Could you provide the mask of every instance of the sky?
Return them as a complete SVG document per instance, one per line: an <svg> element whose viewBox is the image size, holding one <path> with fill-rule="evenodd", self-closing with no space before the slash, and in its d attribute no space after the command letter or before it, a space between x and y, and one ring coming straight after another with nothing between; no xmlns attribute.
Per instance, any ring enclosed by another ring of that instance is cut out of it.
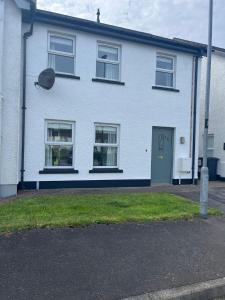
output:
<svg viewBox="0 0 225 300"><path fill-rule="evenodd" d="M37 4L38 8L64 14L96 21L96 9L100 8L101 15L100 18L102 23L110 24L132 29L170 38L177 37L200 42L207 43L208 9L208 0L37 0ZM225 48L225 0L214 0L213 45Z"/></svg>

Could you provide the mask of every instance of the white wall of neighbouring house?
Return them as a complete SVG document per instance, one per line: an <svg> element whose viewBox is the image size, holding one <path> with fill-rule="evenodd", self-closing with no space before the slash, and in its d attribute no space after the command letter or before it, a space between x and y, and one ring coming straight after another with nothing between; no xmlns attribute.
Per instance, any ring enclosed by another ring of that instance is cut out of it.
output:
<svg viewBox="0 0 225 300"><path fill-rule="evenodd" d="M33 35L28 39L27 76L27 107L25 157L25 181L55 181L117 179L151 179L151 170L152 126L175 127L173 176L176 180L180 178L190 179L192 174L181 174L178 169L178 160L182 157L191 157L191 125L192 81L192 55L165 49L159 49L154 47L87 33L39 23L35 23ZM75 121L75 169L79 170L79 174L38 174L45 167L45 119ZM80 80L64 78L57 78L54 87L48 91L35 86L39 73L48 66L48 56L47 45L49 31L72 35L76 37L76 75L80 76ZM123 169L123 173L115 174L89 174L89 170L93 168L94 122L120 124L119 168ZM96 62L97 40L121 45L122 56L121 61L121 81L125 82L125 86L92 82L96 71ZM176 88L181 91L178 93L151 89L155 82L155 76L156 56L157 52L176 55ZM185 137L185 143L180 145L180 137ZM198 155L198 141L196 141L196 160ZM194 173L197 177L197 167Z"/></svg>
<svg viewBox="0 0 225 300"><path fill-rule="evenodd" d="M21 84L21 41L22 27L21 12L13 0L4 1L0 0L0 92L1 96L0 105L0 174L0 197L16 194L17 190L19 163L19 131Z"/></svg>
<svg viewBox="0 0 225 300"><path fill-rule="evenodd" d="M4 2L1 0L0 3L0 157L1 157L2 139L2 109L3 95L2 80L3 75L2 71L3 63L3 53L4 29Z"/></svg>
<svg viewBox="0 0 225 300"><path fill-rule="evenodd" d="M219 159L218 162L218 173L221 177L225 178L225 152L224 148L225 138L225 132L224 128L225 124L225 51L214 51L212 56L211 81L210 105L209 116L209 134L214 134L214 143L213 156ZM200 124L199 147L199 156L202 157L202 152L204 124L205 97L205 87L207 60L205 57L202 62L202 69L201 92L201 107Z"/></svg>

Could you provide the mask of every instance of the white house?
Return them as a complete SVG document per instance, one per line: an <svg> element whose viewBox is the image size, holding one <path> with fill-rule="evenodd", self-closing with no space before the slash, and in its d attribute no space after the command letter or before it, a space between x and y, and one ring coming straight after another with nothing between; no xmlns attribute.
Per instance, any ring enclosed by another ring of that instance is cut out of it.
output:
<svg viewBox="0 0 225 300"><path fill-rule="evenodd" d="M208 156L218 158L218 167L217 171L218 179L225 180L225 132L223 127L225 112L224 98L225 96L225 49L216 47L213 47L212 59L211 78L211 92L210 99L209 122L208 151ZM200 103L201 107L200 120L199 151L199 156L202 157L202 152L204 125L205 96L205 88L206 76L207 60L205 57L202 62L201 92Z"/></svg>
<svg viewBox="0 0 225 300"><path fill-rule="evenodd" d="M4 40L1 58L1 62L6 69L0 89L2 95L1 120L1 162L0 197L16 193L16 188L38 188L132 186L148 186L152 183L186 184L195 182L197 177L199 111L199 88L201 65L201 58L205 52L205 47L186 43L109 25L35 9L31 1L19 0L0 1L1 7L1 34L0 38ZM39 74L48 67L55 69L56 76L54 86L48 90L37 84ZM8 17L14 18L13 23Z"/></svg>
<svg viewBox="0 0 225 300"><path fill-rule="evenodd" d="M17 185L20 180L19 178L20 162L20 137L21 101L21 88L22 78L21 79L22 66L22 12L30 10L30 3L27 1L0 0L0 197L16 194L17 190Z"/></svg>

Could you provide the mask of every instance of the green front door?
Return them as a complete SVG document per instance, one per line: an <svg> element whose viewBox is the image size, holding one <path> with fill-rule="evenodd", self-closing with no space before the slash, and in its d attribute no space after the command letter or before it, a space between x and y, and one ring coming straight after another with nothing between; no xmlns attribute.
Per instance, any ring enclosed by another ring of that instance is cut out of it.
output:
<svg viewBox="0 0 225 300"><path fill-rule="evenodd" d="M152 151L151 174L151 179L152 183L171 183L172 181L173 156L173 143L174 129L165 127L153 127L152 134Z"/></svg>

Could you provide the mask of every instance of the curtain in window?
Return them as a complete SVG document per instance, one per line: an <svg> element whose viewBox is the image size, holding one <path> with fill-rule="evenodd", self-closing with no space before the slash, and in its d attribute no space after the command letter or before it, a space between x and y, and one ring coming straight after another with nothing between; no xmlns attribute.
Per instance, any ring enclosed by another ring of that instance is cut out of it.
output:
<svg viewBox="0 0 225 300"><path fill-rule="evenodd" d="M173 70L173 59L171 58L159 56L157 58L157 68L165 69L169 70Z"/></svg>
<svg viewBox="0 0 225 300"><path fill-rule="evenodd" d="M106 165L109 166L116 166L117 164L117 148L115 147L107 147Z"/></svg>
<svg viewBox="0 0 225 300"><path fill-rule="evenodd" d="M73 148L72 146L52 145L46 145L45 152L45 165L48 166L72 166L72 156Z"/></svg>
<svg viewBox="0 0 225 300"><path fill-rule="evenodd" d="M115 64L107 64L106 62L105 67L105 77L109 79L115 80L119 80L119 65Z"/></svg>
<svg viewBox="0 0 225 300"><path fill-rule="evenodd" d="M156 85L171 87L173 87L173 73L169 73L160 71L156 71Z"/></svg>
<svg viewBox="0 0 225 300"><path fill-rule="evenodd" d="M71 124L61 123L48 123L47 138L48 141L59 142L72 142L72 126Z"/></svg>
<svg viewBox="0 0 225 300"><path fill-rule="evenodd" d="M50 145L46 145L45 148L45 166L54 166L54 164L53 161L54 163L53 156L53 152Z"/></svg>
<svg viewBox="0 0 225 300"><path fill-rule="evenodd" d="M55 71L55 55L51 54L49 54L48 57L49 67L53 68Z"/></svg>
<svg viewBox="0 0 225 300"><path fill-rule="evenodd" d="M102 62L97 62L96 76L102 78L104 78L112 80L119 80L119 64L114 64Z"/></svg>
<svg viewBox="0 0 225 300"><path fill-rule="evenodd" d="M114 61L118 61L118 48L115 48L102 45L99 45L98 48L98 57L102 59L105 59Z"/></svg>
<svg viewBox="0 0 225 300"><path fill-rule="evenodd" d="M95 137L95 141L96 143L100 143L115 144L117 141L117 129L116 127L104 126L96 126L95 133L96 131Z"/></svg>
<svg viewBox="0 0 225 300"><path fill-rule="evenodd" d="M117 147L98 146L95 146L94 149L94 166L108 166L112 167L113 166L117 166Z"/></svg>

